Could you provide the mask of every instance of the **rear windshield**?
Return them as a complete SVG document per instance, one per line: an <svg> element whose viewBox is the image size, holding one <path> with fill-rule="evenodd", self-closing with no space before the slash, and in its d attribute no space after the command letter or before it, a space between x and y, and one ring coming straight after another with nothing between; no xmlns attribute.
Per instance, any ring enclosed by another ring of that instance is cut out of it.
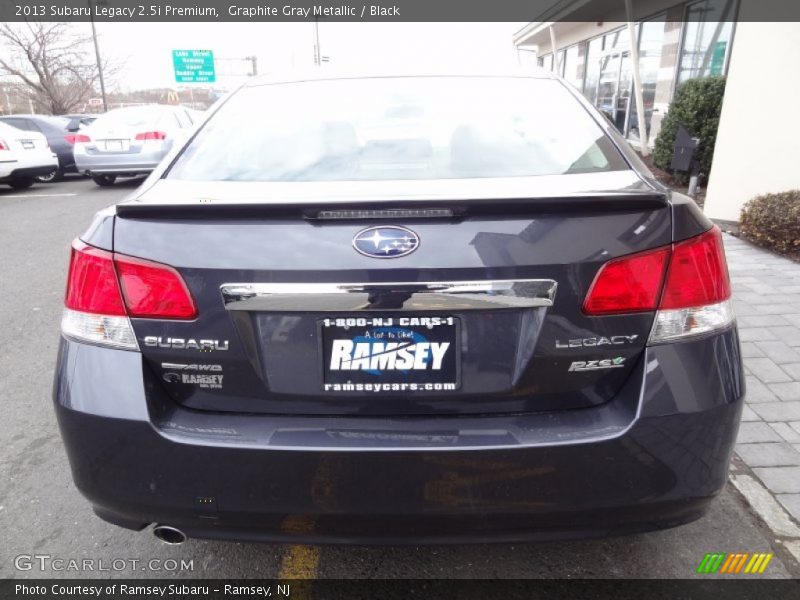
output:
<svg viewBox="0 0 800 600"><path fill-rule="evenodd" d="M68 117L54 116L45 116L40 118L44 121L56 127L61 128L65 128L69 125L70 121Z"/></svg>
<svg viewBox="0 0 800 600"><path fill-rule="evenodd" d="M552 80L520 78L422 77L314 81L243 88L225 103L180 156L168 177L185 180L278 181L342 181L514 177L602 172L627 169L627 165L595 121L561 83Z"/></svg>
<svg viewBox="0 0 800 600"><path fill-rule="evenodd" d="M163 109L151 106L138 106L118 109L109 112L102 115L92 122L92 125L100 128L105 127L136 127L151 124L159 119L164 113Z"/></svg>

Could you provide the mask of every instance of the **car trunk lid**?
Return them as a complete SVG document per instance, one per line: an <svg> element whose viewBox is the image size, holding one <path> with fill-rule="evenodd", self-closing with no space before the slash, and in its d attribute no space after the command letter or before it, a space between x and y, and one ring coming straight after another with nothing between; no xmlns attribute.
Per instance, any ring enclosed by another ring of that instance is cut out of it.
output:
<svg viewBox="0 0 800 600"><path fill-rule="evenodd" d="M652 312L597 317L583 314L582 303L601 265L612 258L669 244L672 235L667 200L628 171L499 182L473 181L336 184L316 185L156 182L137 199L117 206L114 251L174 266L181 273L197 304L199 318L189 322L132 319L143 356L162 388L177 401L200 410L304 414L459 415L571 409L597 405L612 399L639 363L653 319ZM359 233L374 227L400 227L414 234L419 245L403 257L385 260L360 253L353 245Z"/></svg>

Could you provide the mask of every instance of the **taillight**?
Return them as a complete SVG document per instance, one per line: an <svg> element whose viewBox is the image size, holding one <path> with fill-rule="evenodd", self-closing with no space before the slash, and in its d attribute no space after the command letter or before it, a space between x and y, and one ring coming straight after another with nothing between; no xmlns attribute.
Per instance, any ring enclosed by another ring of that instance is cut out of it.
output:
<svg viewBox="0 0 800 600"><path fill-rule="evenodd" d="M9 150L10 150L10 147L9 146L4 140L0 139L0 151Z"/></svg>
<svg viewBox="0 0 800 600"><path fill-rule="evenodd" d="M669 248L662 248L611 260L602 266L590 288L584 303L584 313L591 315L602 315L652 311L657 307L666 264L669 256Z"/></svg>
<svg viewBox="0 0 800 600"><path fill-rule="evenodd" d="M197 315L194 303L180 275L171 267L101 250L77 241L73 243L61 329L65 336L92 343L126 349L139 349L128 316L161 319L193 319Z"/></svg>
<svg viewBox="0 0 800 600"><path fill-rule="evenodd" d="M140 141L155 140L162 140L166 139L167 135L164 131L149 131L147 132L143 132L136 134L135 139Z"/></svg>
<svg viewBox="0 0 800 600"><path fill-rule="evenodd" d="M128 314L133 317L169 319L195 319L196 310L190 294L180 274L172 268L168 266L118 254L115 254L115 262Z"/></svg>
<svg viewBox="0 0 800 600"><path fill-rule="evenodd" d="M661 302L659 308L664 309L684 308L712 304L729 299L731 295L731 290L720 230L715 226L706 233L674 245Z"/></svg>
<svg viewBox="0 0 800 600"><path fill-rule="evenodd" d="M720 229L715 227L701 235L676 243L671 246L614 259L603 265L595 278L584 302L583 311L590 316L631 313L657 310L649 343L673 341L718 330L728 326L735 320L730 302L731 290Z"/></svg>
<svg viewBox="0 0 800 600"><path fill-rule="evenodd" d="M713 332L733 324L734 316L730 299L731 289L721 233L718 228L714 227L702 235L674 244L661 301L650 336L650 343L668 342Z"/></svg>
<svg viewBox="0 0 800 600"><path fill-rule="evenodd" d="M65 136L67 142L73 145L77 143L87 143L91 141L90 137L86 135L82 134L69 134Z"/></svg>
<svg viewBox="0 0 800 600"><path fill-rule="evenodd" d="M62 333L67 337L94 344L129 350L138 350L138 345L123 303L115 271L112 253L89 246L77 240L73 243L68 276L64 312L61 325Z"/></svg>
<svg viewBox="0 0 800 600"><path fill-rule="evenodd" d="M115 272L112 253L89 246L79 241L73 242L65 301L66 308L84 312L123 317L126 313Z"/></svg>

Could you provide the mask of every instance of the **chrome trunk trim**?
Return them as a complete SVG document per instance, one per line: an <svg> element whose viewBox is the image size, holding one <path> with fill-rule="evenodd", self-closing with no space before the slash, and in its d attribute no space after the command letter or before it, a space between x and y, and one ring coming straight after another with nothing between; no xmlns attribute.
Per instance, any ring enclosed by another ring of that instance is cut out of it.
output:
<svg viewBox="0 0 800 600"><path fill-rule="evenodd" d="M239 283L223 284L220 289L226 310L280 312L341 312L398 310L407 311L451 311L549 307L553 305L557 286L556 281L545 279L516 279L508 280L373 283Z"/></svg>

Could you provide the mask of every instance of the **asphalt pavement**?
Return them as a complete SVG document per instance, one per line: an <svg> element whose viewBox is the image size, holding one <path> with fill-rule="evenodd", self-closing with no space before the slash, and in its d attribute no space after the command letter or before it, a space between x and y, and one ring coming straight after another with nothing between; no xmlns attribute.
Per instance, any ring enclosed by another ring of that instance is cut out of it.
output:
<svg viewBox="0 0 800 600"><path fill-rule="evenodd" d="M0 419L0 577L127 577L302 578L663 578L714 577L694 573L707 552L772 552L776 554L762 577L798 577L798 567L730 484L704 519L676 529L612 539L557 543L403 547L322 547L234 543L191 540L180 546L165 546L148 532L131 532L100 521L74 487L51 405L51 390L70 241L86 229L94 212L119 200L135 189L137 181L100 189L87 179L72 177L65 181L18 191L0 185ZM73 564L91 565L94 570L71 569Z"/></svg>

